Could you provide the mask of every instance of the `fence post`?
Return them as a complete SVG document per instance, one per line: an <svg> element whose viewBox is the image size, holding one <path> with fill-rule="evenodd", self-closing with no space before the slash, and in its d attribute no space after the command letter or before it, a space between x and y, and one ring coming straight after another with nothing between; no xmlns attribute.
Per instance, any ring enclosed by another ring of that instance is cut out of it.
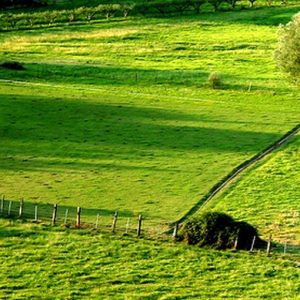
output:
<svg viewBox="0 0 300 300"><path fill-rule="evenodd" d="M12 201L9 201L8 212L8 216L10 216L11 215L11 211Z"/></svg>
<svg viewBox="0 0 300 300"><path fill-rule="evenodd" d="M250 252L252 252L254 249L255 242L256 240L256 236L254 236L251 244Z"/></svg>
<svg viewBox="0 0 300 300"><path fill-rule="evenodd" d="M118 211L116 211L114 215L112 227L112 232L115 233L116 227L118 216Z"/></svg>
<svg viewBox="0 0 300 300"><path fill-rule="evenodd" d="M141 233L142 221L142 215L139 215L138 221L137 236L138 237L140 237Z"/></svg>
<svg viewBox="0 0 300 300"><path fill-rule="evenodd" d="M97 214L96 222L95 227L97 229L98 229L99 219L99 214Z"/></svg>
<svg viewBox="0 0 300 300"><path fill-rule="evenodd" d="M129 226L130 222L130 218L127 218L126 229L125 228L125 233L128 234Z"/></svg>
<svg viewBox="0 0 300 300"><path fill-rule="evenodd" d="M234 244L234 250L237 250L238 248L238 243L239 235L239 231L238 229L237 234Z"/></svg>
<svg viewBox="0 0 300 300"><path fill-rule="evenodd" d="M67 223L68 215L68 207L65 212L64 225L68 224Z"/></svg>
<svg viewBox="0 0 300 300"><path fill-rule="evenodd" d="M19 218L22 218L23 214L24 204L24 199L22 199L20 200L19 213Z"/></svg>
<svg viewBox="0 0 300 300"><path fill-rule="evenodd" d="M267 246L267 255L270 255L272 246L272 234L270 234Z"/></svg>
<svg viewBox="0 0 300 300"><path fill-rule="evenodd" d="M81 224L81 208L79 207L77 207L77 216L76 227L79 228L80 228Z"/></svg>
<svg viewBox="0 0 300 300"><path fill-rule="evenodd" d="M54 204L52 218L52 225L54 226L56 222L57 212L57 208L58 208L57 204Z"/></svg>
<svg viewBox="0 0 300 300"><path fill-rule="evenodd" d="M36 204L35 209L35 220L33 221L37 222L38 220L38 207Z"/></svg>
<svg viewBox="0 0 300 300"><path fill-rule="evenodd" d="M174 227L173 236L174 241L176 241L178 236L178 231L179 225L177 222Z"/></svg>
<svg viewBox="0 0 300 300"><path fill-rule="evenodd" d="M285 241L284 246L284 254L286 254L287 250L287 241Z"/></svg>
<svg viewBox="0 0 300 300"><path fill-rule="evenodd" d="M4 204L5 196L3 195L1 199L0 211L2 215L3 214L4 208Z"/></svg>

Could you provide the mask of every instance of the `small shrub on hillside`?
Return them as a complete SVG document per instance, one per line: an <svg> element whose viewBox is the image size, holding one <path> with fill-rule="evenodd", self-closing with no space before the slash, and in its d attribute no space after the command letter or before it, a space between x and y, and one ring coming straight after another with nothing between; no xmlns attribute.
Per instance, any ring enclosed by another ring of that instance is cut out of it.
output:
<svg viewBox="0 0 300 300"><path fill-rule="evenodd" d="M13 61L9 62L4 62L0 64L0 67L7 69L14 70L23 70L25 69L23 65L19 62Z"/></svg>
<svg viewBox="0 0 300 300"><path fill-rule="evenodd" d="M222 83L220 75L216 72L212 72L212 74L211 72L208 78L208 82L209 86L213 88L213 89L220 88Z"/></svg>
<svg viewBox="0 0 300 300"><path fill-rule="evenodd" d="M256 235L256 245L257 247L261 246L263 242L258 237L257 230L251 225L245 222L237 222L232 218L224 213L212 212L207 212L199 217L189 220L184 226L180 233L180 237L189 244L201 247L209 246L218 249L222 249L233 248L236 239L238 239L237 249L250 249L253 238Z"/></svg>

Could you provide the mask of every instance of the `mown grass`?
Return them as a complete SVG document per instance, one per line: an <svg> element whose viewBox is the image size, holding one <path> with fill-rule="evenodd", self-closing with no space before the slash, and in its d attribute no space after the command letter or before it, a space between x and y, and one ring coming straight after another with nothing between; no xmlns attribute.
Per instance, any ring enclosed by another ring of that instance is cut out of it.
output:
<svg viewBox="0 0 300 300"><path fill-rule="evenodd" d="M111 210L128 210L137 213L141 212L149 219L156 222L173 221L181 216L221 178L237 165L267 146L296 124L299 119L299 89L282 80L282 75L277 72L272 55L276 42L276 24L287 21L298 7L278 7L249 11L207 14L189 17L132 19L83 25L14 32L2 32L0 36L1 60L18 60L25 64L26 70L18 72L0 69L1 112L0 125L2 139L1 152L1 192L9 198L18 199L22 197L32 202L45 202ZM222 89L212 90L207 85L207 77L212 70L222 74L223 84Z"/></svg>
<svg viewBox="0 0 300 300"><path fill-rule="evenodd" d="M262 161L244 174L221 195L212 201L206 208L226 212L233 216L250 222L259 228L261 232L266 235L270 233L280 242L291 241L298 245L300 240L299 203L299 185L300 181L299 172L299 133L284 149L278 150L273 154Z"/></svg>
<svg viewBox="0 0 300 300"><path fill-rule="evenodd" d="M1 220L0 235L0 254L4 259L1 264L0 283L0 295L1 299L110 299L248 299L298 299L299 293L299 268L296 257L277 255L267 257L265 253L258 253L254 254L214 251L167 242L151 241L142 239L138 240L130 237L122 237L86 231L52 229L46 226L42 227L28 224L10 224Z"/></svg>

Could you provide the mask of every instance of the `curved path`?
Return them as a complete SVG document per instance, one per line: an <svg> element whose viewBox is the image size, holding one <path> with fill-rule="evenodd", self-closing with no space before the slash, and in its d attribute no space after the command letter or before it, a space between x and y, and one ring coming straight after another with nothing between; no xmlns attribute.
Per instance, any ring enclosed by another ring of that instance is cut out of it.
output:
<svg viewBox="0 0 300 300"><path fill-rule="evenodd" d="M300 124L296 126L277 141L271 145L248 160L245 161L238 166L234 169L226 176L214 185L207 194L202 197L187 213L174 223L180 224L193 215L202 208L213 198L220 192L226 188L239 174L262 159L267 155L272 152L273 152L280 147L285 144L294 136L300 131Z"/></svg>

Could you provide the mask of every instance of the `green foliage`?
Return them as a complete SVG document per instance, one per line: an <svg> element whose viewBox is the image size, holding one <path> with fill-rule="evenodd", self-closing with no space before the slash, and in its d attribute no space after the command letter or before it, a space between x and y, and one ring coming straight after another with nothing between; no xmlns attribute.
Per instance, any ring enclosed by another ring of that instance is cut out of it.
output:
<svg viewBox="0 0 300 300"><path fill-rule="evenodd" d="M293 81L300 82L300 21L300 12L293 17L292 21L285 25L281 25L279 31L279 42L277 48L275 52L275 58L280 69L288 73Z"/></svg>
<svg viewBox="0 0 300 300"><path fill-rule="evenodd" d="M8 62L4 62L0 63L0 67L11 70L23 70L25 69L22 63L15 61L6 61Z"/></svg>
<svg viewBox="0 0 300 300"><path fill-rule="evenodd" d="M208 78L208 83L210 87L214 89L219 88L221 87L222 83L222 81L220 76L217 72L214 72L210 73L210 74Z"/></svg>
<svg viewBox="0 0 300 300"><path fill-rule="evenodd" d="M207 0L208 3L212 5L215 11L219 10L220 5L225 1L223 0Z"/></svg>
<svg viewBox="0 0 300 300"><path fill-rule="evenodd" d="M258 236L257 230L252 226L245 222L236 222L229 216L223 213L215 212L207 212L188 221L184 226L181 232L183 239L187 241L189 244L201 247L209 246L218 249L222 249L233 248L236 239L238 239L237 249L249 249L251 245L251 242L254 236Z"/></svg>

